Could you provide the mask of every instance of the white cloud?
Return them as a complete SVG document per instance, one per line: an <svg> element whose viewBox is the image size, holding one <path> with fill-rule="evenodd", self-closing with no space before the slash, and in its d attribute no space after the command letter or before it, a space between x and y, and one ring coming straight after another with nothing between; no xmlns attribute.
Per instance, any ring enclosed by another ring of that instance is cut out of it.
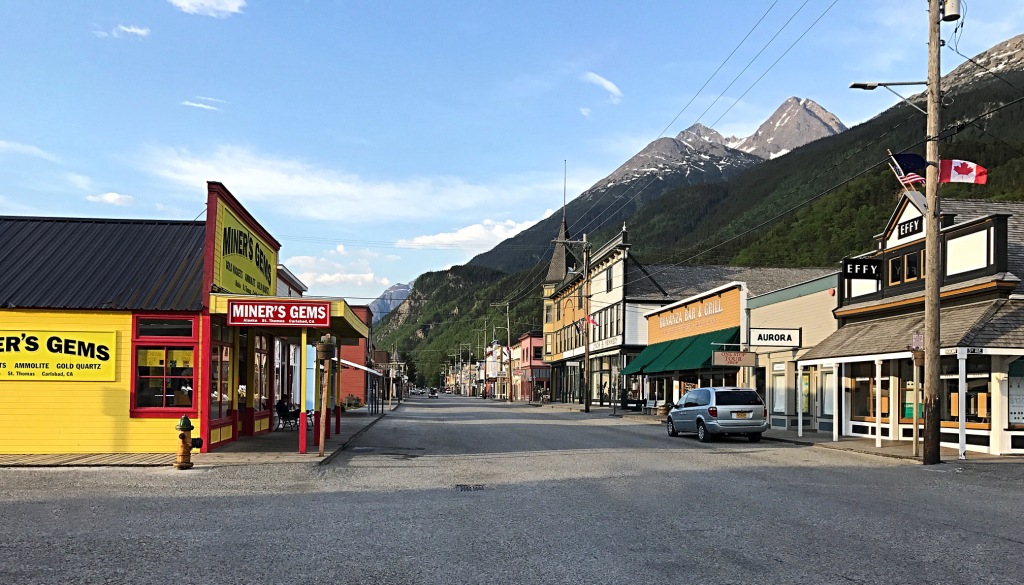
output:
<svg viewBox="0 0 1024 585"><path fill-rule="evenodd" d="M167 0L174 6L185 13L212 17L217 18L226 18L233 14L238 14L242 12L242 8L246 6L246 0Z"/></svg>
<svg viewBox="0 0 1024 585"><path fill-rule="evenodd" d="M186 100L179 103L179 105L200 109L214 111L219 111L219 108L212 105L206 103L196 102Z"/></svg>
<svg viewBox="0 0 1024 585"><path fill-rule="evenodd" d="M149 36L151 32L148 27L142 27L134 25L128 25L120 24L109 31L101 30L97 28L91 31L93 35L99 38L124 38L131 37L144 38Z"/></svg>
<svg viewBox="0 0 1024 585"><path fill-rule="evenodd" d="M135 199L131 196L110 192L99 195L91 195L86 197L87 200L92 202L123 206L131 205Z"/></svg>
<svg viewBox="0 0 1024 585"><path fill-rule="evenodd" d="M21 154L43 159L52 162L59 162L59 158L37 147L21 143L0 140L0 155L6 153Z"/></svg>
<svg viewBox="0 0 1024 585"><path fill-rule="evenodd" d="M88 191L92 189L92 182L90 177L75 173L69 173L67 176L68 181L75 187L82 190Z"/></svg>
<svg viewBox="0 0 1024 585"><path fill-rule="evenodd" d="M113 32L113 36L127 35L141 37L148 37L150 33L150 29L147 27L140 27L133 25L118 25Z"/></svg>
<svg viewBox="0 0 1024 585"><path fill-rule="evenodd" d="M498 243L513 236L537 223L534 219L516 223L514 220L497 221L486 219L480 223L464 227L452 232L447 232L430 235L417 236L408 240L399 240L395 246L402 248L448 248L472 250L484 250L489 249Z"/></svg>
<svg viewBox="0 0 1024 585"><path fill-rule="evenodd" d="M335 249L325 251L324 256L301 255L288 258L282 263L298 276L301 281L309 287L311 295L351 296L355 287L390 286L391 280L375 273L369 263L364 260L357 260L347 265L325 256L331 256Z"/></svg>
<svg viewBox="0 0 1024 585"><path fill-rule="evenodd" d="M334 249L328 251L328 253L338 255L349 255L345 248L344 244L337 244Z"/></svg>
<svg viewBox="0 0 1024 585"><path fill-rule="evenodd" d="M151 148L143 164L153 174L190 189L209 180L221 181L249 202L265 202L287 215L320 220L362 223L368 219L367 213L352 210L372 210L373 219L384 221L398 219L419 219L431 216L446 216L456 211L489 204L504 197L529 193L538 188L532 185L510 185L508 181L501 181L494 187L474 185L457 178L442 177L376 182L368 181L357 175L315 166L299 160L273 158L255 153L245 147L221 146L212 155L199 156L183 149Z"/></svg>
<svg viewBox="0 0 1024 585"><path fill-rule="evenodd" d="M587 107L581 107L579 111L585 118L589 119L591 116L591 109Z"/></svg>
<svg viewBox="0 0 1024 585"><path fill-rule="evenodd" d="M612 104L617 104L620 102L623 95L620 89L611 81L593 72L587 72L581 77L582 81L596 85L604 89L609 92L609 99Z"/></svg>

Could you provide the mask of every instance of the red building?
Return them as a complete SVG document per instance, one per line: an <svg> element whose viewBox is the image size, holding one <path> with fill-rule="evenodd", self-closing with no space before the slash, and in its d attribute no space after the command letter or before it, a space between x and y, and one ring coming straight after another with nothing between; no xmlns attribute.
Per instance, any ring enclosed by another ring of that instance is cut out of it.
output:
<svg viewBox="0 0 1024 585"><path fill-rule="evenodd" d="M343 404L351 397L357 398L362 405L368 402L368 390L370 373L357 367L346 366L343 361L341 372L341 400ZM371 357L367 338L360 338L357 345L344 345L340 347L340 358L345 361L365 367L369 367L371 363ZM371 327L373 315L368 306L352 306L352 313L369 328Z"/></svg>

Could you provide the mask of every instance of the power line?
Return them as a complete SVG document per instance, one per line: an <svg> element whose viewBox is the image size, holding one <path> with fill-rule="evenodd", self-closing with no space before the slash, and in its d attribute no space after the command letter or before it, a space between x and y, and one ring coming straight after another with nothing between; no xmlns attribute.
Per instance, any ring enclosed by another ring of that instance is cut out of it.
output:
<svg viewBox="0 0 1024 585"><path fill-rule="evenodd" d="M703 91L736 52L745 42L767 16L779 0L775 0L768 8L740 41L712 74L707 79L701 87L686 104L676 115L672 120L661 132L656 138L662 138L669 129L675 122ZM599 201L605 197L608 193L607 191L600 196L595 198L593 204L579 217L581 218L572 224L569 228L575 228L577 223L583 219L589 212L595 208ZM642 192L656 179L652 179L642 187L637 192L629 201L631 201ZM590 226L595 221L592 220L578 230L582 231ZM623 194L624 198L627 194L636 187L636 182ZM758 54L759 56L771 41L768 42L761 50ZM622 210L623 206L615 211ZM715 102L721 97L721 93ZM772 39L776 38L773 35ZM803 3L806 4L808 0ZM748 68L750 63L747 64ZM800 9L804 7L802 5Z"/></svg>
<svg viewBox="0 0 1024 585"><path fill-rule="evenodd" d="M800 6L762 48L732 80L729 84L709 106L702 113L697 119L697 123L710 111L733 85L761 55L788 26L803 9L808 4L809 0L805 0ZM709 126L713 127L714 123Z"/></svg>
<svg viewBox="0 0 1024 585"><path fill-rule="evenodd" d="M760 82L762 78L773 69L789 52L835 5L840 0L834 0L826 9L777 59L728 107L715 121L712 126L716 125L731 109L745 97L750 90Z"/></svg>
<svg viewBox="0 0 1024 585"><path fill-rule="evenodd" d="M832 4L813 22L809 25L775 62L743 93L740 99L748 93L752 87L762 79L828 12L839 0L834 0ZM790 18L748 63L743 70L744 72L789 24L808 2L806 0ZM610 216L620 211L633 202L643 191L648 186L658 178L653 176L644 186L631 197L624 201ZM732 85L732 81L727 88L721 92L714 102L717 102ZM739 100L738 98L726 111L727 114ZM598 217L588 223L584 228L588 227L594 223ZM604 226L603 222L594 229L599 229ZM742 72L734 78L733 82L741 76ZM715 123L716 124L725 114L724 112ZM701 118L708 110L701 114ZM629 190L624 195L628 195Z"/></svg>

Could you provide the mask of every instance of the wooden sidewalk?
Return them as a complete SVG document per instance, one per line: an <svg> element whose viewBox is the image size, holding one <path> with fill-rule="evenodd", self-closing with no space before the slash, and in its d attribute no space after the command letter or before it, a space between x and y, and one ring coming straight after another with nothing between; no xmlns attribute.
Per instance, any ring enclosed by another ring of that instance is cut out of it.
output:
<svg viewBox="0 0 1024 585"><path fill-rule="evenodd" d="M160 467L172 465L175 459L175 453L103 453L99 454L79 453L65 454L0 454L0 467L81 467L104 466L147 467Z"/></svg>

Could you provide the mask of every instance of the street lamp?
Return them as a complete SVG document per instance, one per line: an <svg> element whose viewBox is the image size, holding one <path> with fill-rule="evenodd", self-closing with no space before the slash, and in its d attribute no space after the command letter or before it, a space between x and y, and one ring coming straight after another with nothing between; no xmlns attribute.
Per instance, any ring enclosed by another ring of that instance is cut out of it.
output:
<svg viewBox="0 0 1024 585"><path fill-rule="evenodd" d="M927 116L927 112L915 104L911 102L905 97L891 88L891 86L908 86L927 85L927 82L921 81L919 82L855 82L850 85L851 89L873 90L879 87L884 88L898 97L904 102Z"/></svg>
<svg viewBox="0 0 1024 585"><path fill-rule="evenodd" d="M923 460L924 465L941 463L940 448L940 428L938 402L938 389L940 382L940 275L939 241L941 212L938 189L939 181L939 156L938 135L940 131L940 21L952 22L960 18L959 0L929 0L928 23L928 52L927 89L926 158L928 165L926 171L926 200L925 241L926 269L924 307L925 352L924 405L925 418ZM890 89L890 85L919 85L923 82L899 82L881 83L852 83L851 88L870 90L880 87L884 87L906 101L902 96ZM965 445L961 444L960 458L964 458Z"/></svg>

